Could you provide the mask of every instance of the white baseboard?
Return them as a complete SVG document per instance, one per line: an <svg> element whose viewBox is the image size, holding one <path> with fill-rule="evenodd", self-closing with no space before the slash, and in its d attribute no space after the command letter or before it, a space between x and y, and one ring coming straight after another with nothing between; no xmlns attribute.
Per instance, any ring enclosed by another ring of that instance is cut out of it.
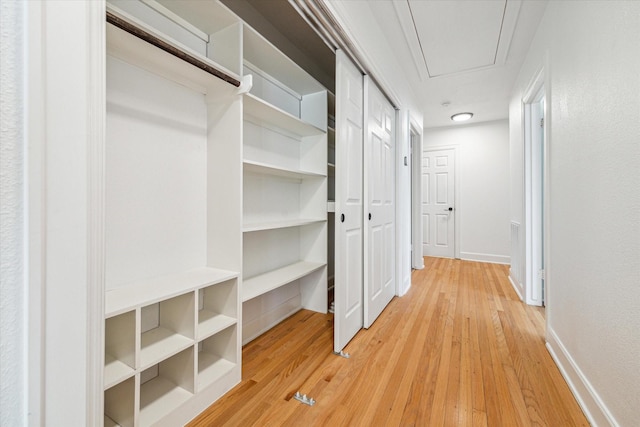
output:
<svg viewBox="0 0 640 427"><path fill-rule="evenodd" d="M302 309L299 298L293 298L278 306L252 320L247 321L243 321L242 334L242 346L253 340L294 314Z"/></svg>
<svg viewBox="0 0 640 427"><path fill-rule="evenodd" d="M490 263L503 264L510 264L510 256L477 253L467 252L460 252L460 258L464 260L486 262Z"/></svg>
<svg viewBox="0 0 640 427"><path fill-rule="evenodd" d="M522 284L519 283L513 276L510 269L509 280L511 282L512 286L520 299L520 300L524 302L523 292L524 290Z"/></svg>
<svg viewBox="0 0 640 427"><path fill-rule="evenodd" d="M409 290L411 286L411 277L409 276L404 282L402 288L398 294L400 297L406 294Z"/></svg>
<svg viewBox="0 0 640 427"><path fill-rule="evenodd" d="M550 327L547 331L547 340L546 347L551 355L588 420L591 425L595 427L613 426L618 427L619 425L586 377L577 365L559 338Z"/></svg>

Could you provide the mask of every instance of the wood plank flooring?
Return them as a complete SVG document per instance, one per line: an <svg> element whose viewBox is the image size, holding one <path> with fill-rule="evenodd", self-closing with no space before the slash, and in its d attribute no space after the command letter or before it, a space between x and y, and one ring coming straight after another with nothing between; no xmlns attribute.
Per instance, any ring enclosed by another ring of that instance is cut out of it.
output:
<svg viewBox="0 0 640 427"><path fill-rule="evenodd" d="M425 269L413 272L411 289L406 296L394 299L370 329L360 331L345 350L352 356L347 360L332 354L333 317L302 310L243 348L243 381L193 421L190 426L476 426L589 426L587 421L544 346L544 310L521 303L508 281L508 266L446 259L425 258ZM318 400L312 408L292 398L297 390Z"/></svg>

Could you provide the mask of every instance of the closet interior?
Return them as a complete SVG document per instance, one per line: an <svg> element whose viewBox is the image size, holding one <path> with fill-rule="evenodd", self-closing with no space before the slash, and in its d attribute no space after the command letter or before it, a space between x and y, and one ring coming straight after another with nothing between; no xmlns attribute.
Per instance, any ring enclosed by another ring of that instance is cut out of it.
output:
<svg viewBox="0 0 640 427"><path fill-rule="evenodd" d="M327 130L328 92L325 88L218 1L132 1L107 2L106 139L106 200L104 426L176 425L186 423L241 380L241 346L301 308L327 312Z"/></svg>

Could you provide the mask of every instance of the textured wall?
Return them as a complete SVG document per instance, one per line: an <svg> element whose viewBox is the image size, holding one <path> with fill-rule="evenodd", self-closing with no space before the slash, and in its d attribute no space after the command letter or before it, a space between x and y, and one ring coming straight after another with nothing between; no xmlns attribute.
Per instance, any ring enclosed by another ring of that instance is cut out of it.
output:
<svg viewBox="0 0 640 427"><path fill-rule="evenodd" d="M425 129L423 150L433 149L439 146L456 146L459 151L459 161L460 187L454 190L459 193L460 224L456 224L456 232L460 234L460 258L505 263L509 263L510 240L509 229L509 142L508 120L494 121L467 125Z"/></svg>
<svg viewBox="0 0 640 427"><path fill-rule="evenodd" d="M21 1L0 1L0 269L0 426L13 426L22 425L25 419L24 380L26 361L24 351L24 303L23 236L23 153L24 141L22 109L23 105L22 65L23 29L22 24L23 6Z"/></svg>
<svg viewBox="0 0 640 427"><path fill-rule="evenodd" d="M572 380L595 425L637 426L640 419L640 261L640 43L640 1L575 1L571 2L550 2L515 87L511 105L512 161L521 161L522 142L521 105L522 93L546 58L550 109L547 123L550 127L549 171L550 201L549 235L550 261L547 267L549 278L547 311L548 325L547 335L552 348L560 357L562 366ZM512 219L521 220L521 163L512 165L514 176Z"/></svg>

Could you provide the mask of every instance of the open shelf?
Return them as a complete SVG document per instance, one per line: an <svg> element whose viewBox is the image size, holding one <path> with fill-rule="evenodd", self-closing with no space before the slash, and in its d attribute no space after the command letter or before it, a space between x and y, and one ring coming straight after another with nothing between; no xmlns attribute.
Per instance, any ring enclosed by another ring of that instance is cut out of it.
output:
<svg viewBox="0 0 640 427"><path fill-rule="evenodd" d="M205 388L233 370L236 366L235 360L238 349L236 345L237 331L237 326L234 325L223 330L199 343L198 348L198 390Z"/></svg>
<svg viewBox="0 0 640 427"><path fill-rule="evenodd" d="M243 37L243 55L244 59L270 76L286 80L287 87L301 95L313 93L325 90L325 88L292 60L283 54L260 34L249 26L245 26Z"/></svg>
<svg viewBox="0 0 640 427"><path fill-rule="evenodd" d="M114 289L106 292L106 316L110 317L141 305L154 303L204 286L216 284L240 276L237 272L205 267L142 281L131 284L124 287Z"/></svg>
<svg viewBox="0 0 640 427"><path fill-rule="evenodd" d="M193 344L193 340L164 327L158 327L142 334L141 347L141 366L144 368L176 353Z"/></svg>
<svg viewBox="0 0 640 427"><path fill-rule="evenodd" d="M104 378L104 388L107 389L135 374L135 311L130 311L125 313L106 319L105 326L105 355Z"/></svg>
<svg viewBox="0 0 640 427"><path fill-rule="evenodd" d="M141 374L140 401L139 426L145 426L152 425L192 397L194 390L194 349L191 347L148 369Z"/></svg>
<svg viewBox="0 0 640 427"><path fill-rule="evenodd" d="M249 300L277 288L307 275L324 267L325 263L305 261L300 261L281 268L264 273L244 280L242 301Z"/></svg>
<svg viewBox="0 0 640 427"><path fill-rule="evenodd" d="M292 219L290 220L285 220L256 223L245 224L243 227L243 233L252 232L285 228L303 226L326 221L323 219Z"/></svg>
<svg viewBox="0 0 640 427"><path fill-rule="evenodd" d="M141 308L142 326L140 358L141 369L144 369L194 344L194 291Z"/></svg>
<svg viewBox="0 0 640 427"><path fill-rule="evenodd" d="M166 378L160 377L156 377L141 386L141 395L140 400L141 406L139 419L141 426L148 426L159 420L181 404L191 398L192 394Z"/></svg>
<svg viewBox="0 0 640 427"><path fill-rule="evenodd" d="M126 364L107 353L105 356L104 383L104 387L108 388L134 375L135 374L135 370Z"/></svg>
<svg viewBox="0 0 640 427"><path fill-rule="evenodd" d="M237 323L237 280L231 280L226 282L205 288L200 290L198 294L198 318L197 335L198 339L206 338L221 331L226 328Z"/></svg>
<svg viewBox="0 0 640 427"><path fill-rule="evenodd" d="M135 384L135 380L133 377L105 390L104 395L104 415L105 427L112 426L133 427L135 410L134 406Z"/></svg>
<svg viewBox="0 0 640 427"><path fill-rule="evenodd" d="M311 136L324 134L325 131L304 121L299 118L276 107L264 101L252 94L249 93L244 95L244 105L245 119L262 126L275 126L295 135L299 137Z"/></svg>
<svg viewBox="0 0 640 427"><path fill-rule="evenodd" d="M282 167L266 163L248 160L244 160L243 164L245 173L265 174L285 178L301 180L302 179L316 177L323 177L327 174L300 170Z"/></svg>

